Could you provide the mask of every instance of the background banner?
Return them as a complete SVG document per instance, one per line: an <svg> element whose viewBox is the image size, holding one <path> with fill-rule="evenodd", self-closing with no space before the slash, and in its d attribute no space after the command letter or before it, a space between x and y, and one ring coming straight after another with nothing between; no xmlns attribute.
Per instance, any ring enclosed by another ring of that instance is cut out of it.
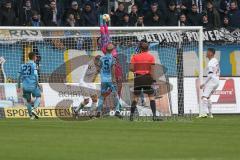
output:
<svg viewBox="0 0 240 160"><path fill-rule="evenodd" d="M72 117L72 111L70 107L68 108L60 108L42 107L38 107L36 113L37 113L39 117L46 118L65 118ZM6 118L29 118L28 112L26 107L21 107L15 106L17 107L8 107L4 108L5 119Z"/></svg>
<svg viewBox="0 0 240 160"><path fill-rule="evenodd" d="M49 84L41 84L43 89L42 96L44 100L42 100L40 109L41 116L46 117L54 117L59 114L63 116L67 116L69 112L64 109L71 107L77 107L85 96L69 92L64 92L64 94L54 90L52 90ZM212 96L211 99L213 103L213 113L218 113L222 114L227 113L240 113L240 101L236 98L240 96L240 78L225 77L221 78L219 86ZM26 116L27 112L26 108L23 106L22 97L16 93L16 84L0 84L2 89L0 94L4 93L5 97L4 99L2 95L0 100L1 108L6 108L5 112L0 115L10 117L22 117ZM184 89L185 87L184 96L184 112L197 114L199 112L198 91L198 78L184 78ZM177 97L177 78L170 78L168 82L174 86L170 93L164 94L162 98L157 100L157 107L158 111L167 116L170 112L170 105L174 114L178 114ZM146 105L138 104L138 109L141 115L147 115L151 114L151 110L148 103L147 99L148 98L144 97ZM123 94L128 91L126 85L123 90ZM107 99L105 103L105 108L107 107L106 104L112 103ZM127 105L122 99L122 104ZM87 107L90 107L92 102L91 101ZM168 96L170 96L171 101L168 100ZM110 107L110 110L114 110L114 108ZM58 108L64 108L63 111ZM2 111L0 108L0 113ZM64 112L64 114L61 113Z"/></svg>

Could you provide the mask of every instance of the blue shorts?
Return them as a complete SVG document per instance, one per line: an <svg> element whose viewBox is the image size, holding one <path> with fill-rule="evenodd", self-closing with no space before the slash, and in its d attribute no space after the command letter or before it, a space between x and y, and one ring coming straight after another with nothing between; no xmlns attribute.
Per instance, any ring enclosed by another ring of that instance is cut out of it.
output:
<svg viewBox="0 0 240 160"><path fill-rule="evenodd" d="M36 89L31 90L27 90L23 89L23 99L24 97L27 101L28 102L32 101L31 100L31 97L41 97L41 89L40 91L39 87L34 88Z"/></svg>
<svg viewBox="0 0 240 160"><path fill-rule="evenodd" d="M116 85L111 82L102 82L101 85L101 94L103 94L110 91L113 92L117 92Z"/></svg>

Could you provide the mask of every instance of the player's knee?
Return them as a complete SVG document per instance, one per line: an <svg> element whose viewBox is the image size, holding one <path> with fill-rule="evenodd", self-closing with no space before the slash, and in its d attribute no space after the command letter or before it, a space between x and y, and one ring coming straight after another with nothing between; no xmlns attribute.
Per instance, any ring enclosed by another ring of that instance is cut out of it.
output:
<svg viewBox="0 0 240 160"><path fill-rule="evenodd" d="M208 103L208 98L207 97L203 97L201 98L203 103Z"/></svg>
<svg viewBox="0 0 240 160"><path fill-rule="evenodd" d="M208 100L208 104L211 105L212 105L212 101L209 99Z"/></svg>
<svg viewBox="0 0 240 160"><path fill-rule="evenodd" d="M131 106L136 106L137 105L137 101L135 100L133 100Z"/></svg>
<svg viewBox="0 0 240 160"><path fill-rule="evenodd" d="M148 95L150 101L156 100L155 99L155 98L154 94L149 94L151 95Z"/></svg>

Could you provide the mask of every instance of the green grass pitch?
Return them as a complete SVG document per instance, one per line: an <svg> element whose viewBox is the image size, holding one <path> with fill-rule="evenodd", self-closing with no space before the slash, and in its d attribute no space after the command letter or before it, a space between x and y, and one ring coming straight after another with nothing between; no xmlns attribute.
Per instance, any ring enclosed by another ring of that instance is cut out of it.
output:
<svg viewBox="0 0 240 160"><path fill-rule="evenodd" d="M130 122L113 118L109 119L104 119L89 121L65 121L57 119L42 119L34 121L17 119L9 120L0 120L0 159L3 160L240 160L240 116L217 116L213 119L195 119L191 121L176 121L150 122Z"/></svg>

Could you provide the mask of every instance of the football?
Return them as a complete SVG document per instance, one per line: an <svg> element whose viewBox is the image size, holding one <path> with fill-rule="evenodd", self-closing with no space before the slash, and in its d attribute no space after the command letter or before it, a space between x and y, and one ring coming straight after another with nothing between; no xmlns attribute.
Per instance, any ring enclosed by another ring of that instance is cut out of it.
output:
<svg viewBox="0 0 240 160"><path fill-rule="evenodd" d="M107 22L111 21L110 20L110 15L108 14L104 14L103 16L103 20L105 20Z"/></svg>

